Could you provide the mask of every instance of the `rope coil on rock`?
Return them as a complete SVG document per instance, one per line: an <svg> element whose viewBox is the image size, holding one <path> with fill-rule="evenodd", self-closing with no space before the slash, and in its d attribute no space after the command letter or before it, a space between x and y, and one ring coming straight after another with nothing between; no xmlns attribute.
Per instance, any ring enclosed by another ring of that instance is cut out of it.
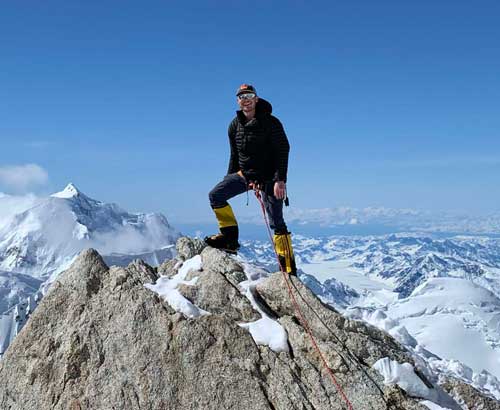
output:
<svg viewBox="0 0 500 410"><path fill-rule="evenodd" d="M352 404L337 380L328 364L324 355L318 345L310 328L309 324L302 313L302 312L293 293L288 274L281 265L273 240L271 231L265 210L265 206L261 197L259 190L255 189L255 195L261 206L266 226L279 266L288 289L289 294L295 309L303 326L308 334L312 344L319 356L334 385L347 406L348 410L353 410Z"/></svg>

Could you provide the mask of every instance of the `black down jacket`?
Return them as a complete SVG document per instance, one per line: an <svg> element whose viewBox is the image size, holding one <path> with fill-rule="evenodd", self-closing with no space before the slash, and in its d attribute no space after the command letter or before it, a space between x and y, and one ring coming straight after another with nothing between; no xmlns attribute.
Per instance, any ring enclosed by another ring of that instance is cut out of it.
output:
<svg viewBox="0 0 500 410"><path fill-rule="evenodd" d="M286 182L287 176L289 149L289 143L281 122L272 115L272 105L266 100L259 98L256 107L256 116L249 122L241 110L237 111L237 115L230 124L228 130L231 152L228 170L228 174L241 170L248 181L266 182L275 181L282 181Z"/></svg>

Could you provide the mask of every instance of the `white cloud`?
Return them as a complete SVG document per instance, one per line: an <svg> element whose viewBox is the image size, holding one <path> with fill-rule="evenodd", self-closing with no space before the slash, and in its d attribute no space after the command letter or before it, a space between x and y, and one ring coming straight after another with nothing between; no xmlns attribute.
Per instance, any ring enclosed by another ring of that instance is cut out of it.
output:
<svg viewBox="0 0 500 410"><path fill-rule="evenodd" d="M46 184L48 181L48 175L47 171L38 165L34 164L24 164L26 165L8 166L0 167L0 183L15 190L23 191L33 186Z"/></svg>
<svg viewBox="0 0 500 410"><path fill-rule="evenodd" d="M7 195L0 193L0 229L5 225L11 221L11 218L20 213L23 212L32 207L37 203L38 199L34 194L30 194L23 196L15 196Z"/></svg>

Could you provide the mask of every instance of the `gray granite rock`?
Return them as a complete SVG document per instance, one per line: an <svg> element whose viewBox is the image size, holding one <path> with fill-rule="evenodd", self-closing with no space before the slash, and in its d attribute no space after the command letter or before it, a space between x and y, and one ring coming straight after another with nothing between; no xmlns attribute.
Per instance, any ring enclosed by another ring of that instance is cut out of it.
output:
<svg viewBox="0 0 500 410"><path fill-rule="evenodd" d="M194 239L187 237L182 237L177 240L176 244L177 256L182 260L186 260L192 258L192 257L201 253L203 249L207 247L207 246L202 240L198 239Z"/></svg>
<svg viewBox="0 0 500 410"><path fill-rule="evenodd" d="M183 285L178 286L180 293L196 305L212 314L225 315L238 322L250 322L260 319L260 314L253 309L249 301L223 274L209 270L202 270L204 271L194 273L192 277L197 277L196 284L191 286Z"/></svg>
<svg viewBox="0 0 500 410"><path fill-rule="evenodd" d="M262 306L276 317L288 333L290 352L277 353L264 346L258 346L248 331L240 326L239 322L254 320L260 317L241 293L234 272L243 273L242 267L232 258L208 247L202 250L203 270L191 273L199 278L195 285L182 287L181 291L195 303L211 314L190 320L174 310L143 285L156 281L157 272L142 262L136 260L126 268L108 268L95 250L84 251L69 269L60 275L0 362L0 408L13 410L38 409L72 410L119 409L173 410L178 409L268 409L279 410L300 409L321 410L346 408L336 388L325 371L289 299L281 276L274 274L258 286L256 295ZM418 399L408 397L400 388L383 386L380 376L370 368L377 359L387 356L398 361L411 361L404 349L388 335L366 325L348 320L332 309L325 306L295 279L294 284L300 291L304 313L333 373L357 410L407 409L424 410ZM180 267L180 259L157 271L172 274ZM348 357L347 347L366 364L361 366Z"/></svg>
<svg viewBox="0 0 500 410"><path fill-rule="evenodd" d="M178 273L178 269L182 264L182 260L176 257L176 258L171 259L162 263L158 268L158 275L163 276L171 277Z"/></svg>
<svg viewBox="0 0 500 410"><path fill-rule="evenodd" d="M202 262L205 269L220 273L226 277L233 285L237 287L239 283L247 279L242 266L230 256L224 252L207 246L201 253Z"/></svg>

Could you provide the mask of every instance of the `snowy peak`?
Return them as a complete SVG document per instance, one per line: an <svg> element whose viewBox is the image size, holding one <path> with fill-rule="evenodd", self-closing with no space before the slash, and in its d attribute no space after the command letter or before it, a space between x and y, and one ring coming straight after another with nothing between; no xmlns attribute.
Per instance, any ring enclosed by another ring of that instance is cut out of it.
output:
<svg viewBox="0 0 500 410"><path fill-rule="evenodd" d="M64 190L45 198L39 198L35 204L22 212L13 214L0 228L0 270L28 274L38 278L47 276L67 265L81 250L90 247L96 248L104 254L143 254L152 252L173 244L179 235L177 231L169 225L167 218L160 214L129 213L113 203L105 203L91 198L82 193L74 184L69 183Z"/></svg>
<svg viewBox="0 0 500 410"><path fill-rule="evenodd" d="M51 197L66 199L68 199L76 197L80 195L81 195L81 193L73 183L69 183L65 188L65 189L59 192L52 194Z"/></svg>

